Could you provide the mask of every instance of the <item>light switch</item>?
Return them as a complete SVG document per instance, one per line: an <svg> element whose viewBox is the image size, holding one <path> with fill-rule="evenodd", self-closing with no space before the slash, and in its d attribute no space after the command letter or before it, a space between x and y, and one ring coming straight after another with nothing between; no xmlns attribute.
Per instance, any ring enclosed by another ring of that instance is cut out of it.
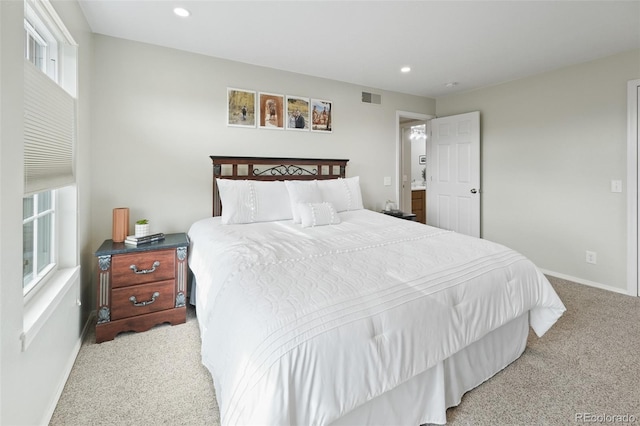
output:
<svg viewBox="0 0 640 426"><path fill-rule="evenodd" d="M391 177L384 177L384 186L390 186L391 184Z"/></svg>
<svg viewBox="0 0 640 426"><path fill-rule="evenodd" d="M611 180L611 192L617 193L621 193L622 191L622 181L620 180Z"/></svg>

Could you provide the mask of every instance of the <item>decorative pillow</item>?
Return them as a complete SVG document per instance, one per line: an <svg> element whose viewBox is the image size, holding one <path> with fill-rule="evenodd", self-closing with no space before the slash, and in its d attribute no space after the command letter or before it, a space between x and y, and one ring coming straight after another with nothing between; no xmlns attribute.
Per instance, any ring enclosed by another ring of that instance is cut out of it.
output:
<svg viewBox="0 0 640 426"><path fill-rule="evenodd" d="M221 224L236 224L285 220L292 219L291 204L288 191L283 181L263 181L241 180L222 179L216 178L222 206Z"/></svg>
<svg viewBox="0 0 640 426"><path fill-rule="evenodd" d="M290 200L293 219L294 223L301 223L300 211L298 207L300 203L320 203L323 201L321 193L315 180L313 181L285 181L286 188L287 188Z"/></svg>
<svg viewBox="0 0 640 426"><path fill-rule="evenodd" d="M299 203L298 207L301 217L301 223L302 227L311 227L336 224L340 223L340 219L333 205L328 202L324 202L320 203Z"/></svg>
<svg viewBox="0 0 640 426"><path fill-rule="evenodd" d="M350 210L356 210L363 209L363 205L358 175L356 177L322 180L317 181L322 197L323 201L331 202L335 207L338 212Z"/></svg>

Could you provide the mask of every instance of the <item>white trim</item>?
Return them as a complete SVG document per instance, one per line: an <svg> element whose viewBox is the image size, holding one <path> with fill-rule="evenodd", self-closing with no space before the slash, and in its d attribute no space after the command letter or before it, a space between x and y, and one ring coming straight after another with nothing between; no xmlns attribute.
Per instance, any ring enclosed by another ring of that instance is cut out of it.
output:
<svg viewBox="0 0 640 426"><path fill-rule="evenodd" d="M61 396L67 381L70 375L83 343L90 329L95 323L95 311L93 311L85 323L83 330L71 353L64 370L63 380L59 382L55 392L50 402L47 410L45 410L42 420L39 424L44 425L48 425L50 422Z"/></svg>
<svg viewBox="0 0 640 426"><path fill-rule="evenodd" d="M583 284L588 286L605 290L626 295L627 293L623 288L615 287L600 283L571 276L560 273L539 268L539 269L543 274L548 275L561 279L574 282L579 284Z"/></svg>
<svg viewBox="0 0 640 426"><path fill-rule="evenodd" d="M59 269L55 275L32 297L25 304L23 322L23 331L20 336L22 343L22 352L26 351L39 332L54 312L66 294L75 284L79 285L80 265L72 268Z"/></svg>
<svg viewBox="0 0 640 426"><path fill-rule="evenodd" d="M73 98L77 97L78 89L78 68L77 53L78 45L51 4L49 0L24 0L25 18L47 42L46 50L49 57L45 65L47 75L69 93Z"/></svg>
<svg viewBox="0 0 640 426"><path fill-rule="evenodd" d="M396 206L401 206L402 180L402 139L400 131L400 118L403 117L427 122L428 121L436 117L434 115L396 110L396 127L395 131L396 137L396 177L395 200Z"/></svg>
<svg viewBox="0 0 640 426"><path fill-rule="evenodd" d="M78 46L71 34L67 29L62 20L57 13L49 0L26 0L26 4L35 12L38 14L39 18L49 22L53 28L48 28L48 29L57 33L53 35L55 38L68 44L74 46Z"/></svg>
<svg viewBox="0 0 640 426"><path fill-rule="evenodd" d="M639 157L638 146L640 142L640 135L638 119L638 110L640 83L640 79L628 81L627 99L628 97L628 125L627 158L627 294L634 296L638 296L640 291L639 288L640 284L638 280L639 275L638 248L638 231L640 218L638 216L638 198L639 176L638 171Z"/></svg>

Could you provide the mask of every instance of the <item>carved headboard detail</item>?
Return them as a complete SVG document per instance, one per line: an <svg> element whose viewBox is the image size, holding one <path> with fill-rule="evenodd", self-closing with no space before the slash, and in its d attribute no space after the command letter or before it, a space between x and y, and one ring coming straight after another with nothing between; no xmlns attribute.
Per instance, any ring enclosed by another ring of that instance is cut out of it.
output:
<svg viewBox="0 0 640 426"><path fill-rule="evenodd" d="M210 156L213 164L213 216L221 216L222 207L217 185L216 178L243 180L259 180L263 181L286 180L314 180L344 178L348 159L285 158L226 156Z"/></svg>

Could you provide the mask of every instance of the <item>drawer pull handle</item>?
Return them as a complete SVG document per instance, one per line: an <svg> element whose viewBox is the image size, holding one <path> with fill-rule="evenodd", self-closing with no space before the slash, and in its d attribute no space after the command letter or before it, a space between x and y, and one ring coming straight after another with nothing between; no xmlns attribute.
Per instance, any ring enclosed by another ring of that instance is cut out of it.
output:
<svg viewBox="0 0 640 426"><path fill-rule="evenodd" d="M148 269L138 270L136 265L130 265L130 269L136 274L148 274L153 272L157 269L156 268L160 266L160 262L156 260L152 265L151 269Z"/></svg>
<svg viewBox="0 0 640 426"><path fill-rule="evenodd" d="M141 307L149 305L155 302L155 300L159 297L160 293L158 292L154 292L151 299L147 301L137 302L137 300L135 296L131 296L129 299L135 307Z"/></svg>

